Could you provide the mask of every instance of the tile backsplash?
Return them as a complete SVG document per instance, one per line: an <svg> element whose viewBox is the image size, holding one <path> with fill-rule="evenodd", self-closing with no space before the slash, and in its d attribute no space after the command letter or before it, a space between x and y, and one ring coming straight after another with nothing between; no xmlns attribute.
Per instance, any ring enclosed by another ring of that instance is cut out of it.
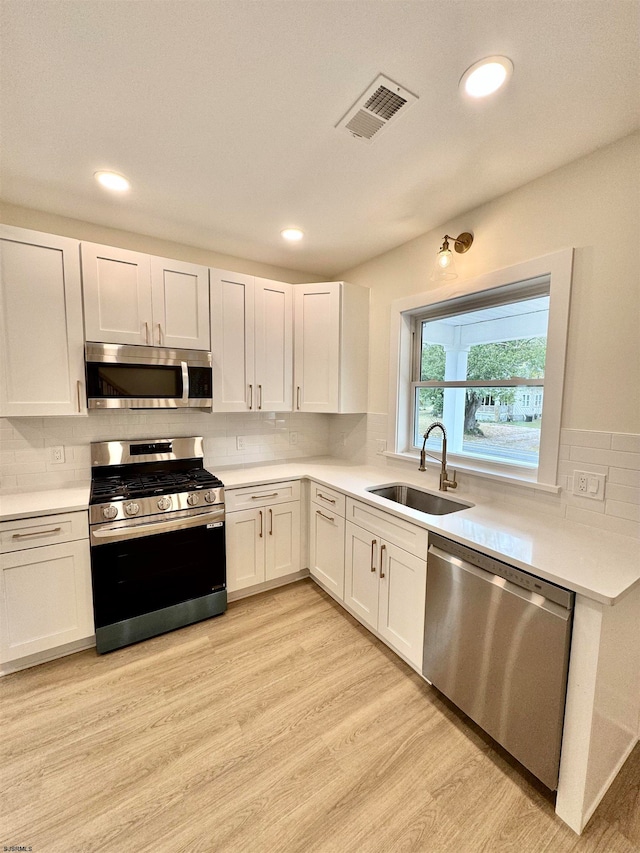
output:
<svg viewBox="0 0 640 853"><path fill-rule="evenodd" d="M215 473L231 467L327 455L329 451L329 421L326 415L302 413L263 413L229 414L194 412L190 413L153 411L149 412L93 412L86 417L0 419L0 490L5 492L46 490L90 480L90 442L138 438L142 439L199 435L204 436L205 466ZM52 448L64 447L64 463L52 462Z"/></svg>
<svg viewBox="0 0 640 853"><path fill-rule="evenodd" d="M204 436L205 466L216 474L226 468L329 455L356 464L369 464L396 470L389 476L400 477L405 464L380 455L387 438L387 414L370 413L366 415L329 415L302 413L250 413L244 414L155 412L95 412L84 418L28 418L0 419L0 492L43 490L90 480L90 443L94 441L198 435ZM506 484L458 472L461 496L472 483L475 495L566 518L598 528L640 538L640 435L567 429L561 431L559 474L560 493L556 495L512 484ZM598 501L572 494L572 482L575 469L606 476L605 500ZM52 462L52 448L62 445L66 461L59 463Z"/></svg>
<svg viewBox="0 0 640 853"><path fill-rule="evenodd" d="M521 508L558 515L594 527L640 538L640 435L586 430L562 429L558 473L561 492L556 495L521 486L503 483L459 472L457 478L460 485L460 495L472 482L474 493L479 496L485 494L488 499L517 505ZM380 455L379 450L386 447L387 429L387 415L371 413L367 415L332 415L329 436L330 454L357 463L395 468L393 476L398 478L406 464ZM577 470L606 476L605 499L601 501L572 494L573 474Z"/></svg>

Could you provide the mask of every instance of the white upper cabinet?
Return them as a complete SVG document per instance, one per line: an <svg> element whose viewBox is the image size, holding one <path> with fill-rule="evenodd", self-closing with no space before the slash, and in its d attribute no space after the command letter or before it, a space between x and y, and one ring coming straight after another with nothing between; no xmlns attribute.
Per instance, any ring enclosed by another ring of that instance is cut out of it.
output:
<svg viewBox="0 0 640 853"><path fill-rule="evenodd" d="M255 381L257 385L257 399L259 408L268 411L292 411L293 343L293 302L291 285L266 279L256 278L254 287L255 303L254 328L255 352Z"/></svg>
<svg viewBox="0 0 640 853"><path fill-rule="evenodd" d="M294 285L294 362L295 410L311 412L344 413L358 413L367 411L369 296L369 289L344 282Z"/></svg>
<svg viewBox="0 0 640 853"><path fill-rule="evenodd" d="M170 260L117 248L82 242L81 248L86 340L109 343L148 345L205 350L210 349L208 268L186 262Z"/></svg>
<svg viewBox="0 0 640 853"><path fill-rule="evenodd" d="M2 225L0 233L0 416L11 417L86 414L86 395L84 385L84 346L79 248L77 240Z"/></svg>
<svg viewBox="0 0 640 853"><path fill-rule="evenodd" d="M211 317L214 382L213 410L221 412L254 411L292 411L292 300L291 285L247 275L211 269Z"/></svg>
<svg viewBox="0 0 640 853"><path fill-rule="evenodd" d="M200 350L210 350L209 278L207 268L194 264L155 257L151 257L151 292L155 342L162 346Z"/></svg>

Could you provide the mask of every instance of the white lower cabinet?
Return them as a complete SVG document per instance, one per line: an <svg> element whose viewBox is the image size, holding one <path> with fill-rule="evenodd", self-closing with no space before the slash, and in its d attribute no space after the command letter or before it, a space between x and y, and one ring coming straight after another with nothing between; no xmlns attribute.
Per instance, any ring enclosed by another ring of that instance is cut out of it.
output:
<svg viewBox="0 0 640 853"><path fill-rule="evenodd" d="M378 532L372 532L347 521L346 525L344 602L358 618L377 632L388 644L419 669L422 665L425 597L426 587L426 558L413 554L382 538Z"/></svg>
<svg viewBox="0 0 640 853"><path fill-rule="evenodd" d="M345 519L337 512L315 502L311 500L310 505L309 528L309 573L340 600L344 600L344 561Z"/></svg>
<svg viewBox="0 0 640 853"><path fill-rule="evenodd" d="M261 506L251 509L228 512L226 516L227 584L228 591L232 592L298 572L301 568L300 501Z"/></svg>
<svg viewBox="0 0 640 853"><path fill-rule="evenodd" d="M90 638L94 632L89 543L86 513L78 512L1 523L0 531L2 570L0 574L0 662L4 664L14 662L31 655L44 653L69 643Z"/></svg>

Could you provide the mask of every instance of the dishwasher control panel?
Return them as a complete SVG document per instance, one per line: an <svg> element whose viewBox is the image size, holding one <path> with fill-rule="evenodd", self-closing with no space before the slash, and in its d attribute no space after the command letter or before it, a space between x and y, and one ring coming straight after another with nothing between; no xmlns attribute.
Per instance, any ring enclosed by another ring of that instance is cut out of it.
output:
<svg viewBox="0 0 640 853"><path fill-rule="evenodd" d="M543 580L529 573L465 546L434 534L429 534L429 544L444 551L453 556L467 562L476 567L503 578L522 588L541 595L550 600L566 608L573 607L574 593L548 581Z"/></svg>

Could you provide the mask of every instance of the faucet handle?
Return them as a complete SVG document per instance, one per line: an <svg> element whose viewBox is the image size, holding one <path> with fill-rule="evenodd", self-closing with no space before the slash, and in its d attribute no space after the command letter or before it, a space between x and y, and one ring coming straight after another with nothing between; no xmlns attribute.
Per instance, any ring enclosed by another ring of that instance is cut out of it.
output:
<svg viewBox="0 0 640 853"><path fill-rule="evenodd" d="M458 486L456 479L456 472L454 469L453 474L453 479L449 481L447 472L445 472L445 478L444 482L445 482L447 487L455 490Z"/></svg>

